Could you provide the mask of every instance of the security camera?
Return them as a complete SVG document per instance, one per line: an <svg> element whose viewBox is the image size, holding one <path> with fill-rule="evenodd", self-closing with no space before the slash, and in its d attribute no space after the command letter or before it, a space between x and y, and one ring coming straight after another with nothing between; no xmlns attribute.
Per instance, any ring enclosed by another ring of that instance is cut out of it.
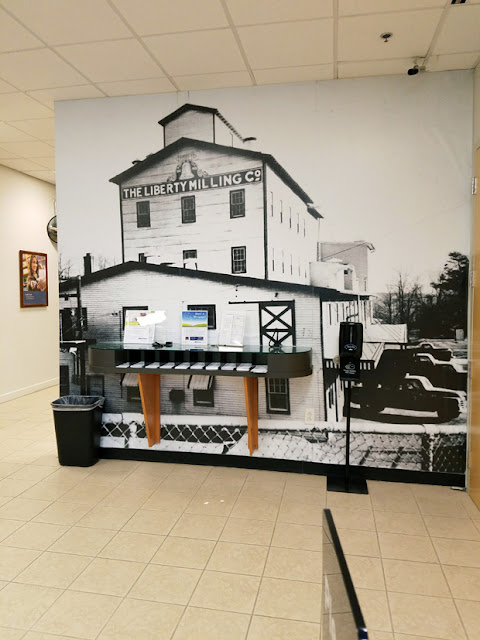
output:
<svg viewBox="0 0 480 640"><path fill-rule="evenodd" d="M418 74L420 70L420 69L417 63L414 66L408 69L407 73L409 76L413 76Z"/></svg>

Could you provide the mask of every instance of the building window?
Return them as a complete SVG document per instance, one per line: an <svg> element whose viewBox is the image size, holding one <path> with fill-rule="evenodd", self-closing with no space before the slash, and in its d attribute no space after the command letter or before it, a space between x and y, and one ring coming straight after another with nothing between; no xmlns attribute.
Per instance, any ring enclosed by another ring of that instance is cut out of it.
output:
<svg viewBox="0 0 480 640"><path fill-rule="evenodd" d="M304 218L303 220L303 234L305 238L306 236L306 223Z"/></svg>
<svg viewBox="0 0 480 640"><path fill-rule="evenodd" d="M273 197L273 193L274 192L270 191L270 203L271 215L273 218L274 214L274 210Z"/></svg>
<svg viewBox="0 0 480 640"><path fill-rule="evenodd" d="M184 250L183 253L183 259L184 261L188 259L197 259L197 250L192 250L194 249L190 250Z"/></svg>
<svg viewBox="0 0 480 640"><path fill-rule="evenodd" d="M139 387L127 387L126 391L127 397L127 401L132 402L141 402L141 398L140 394Z"/></svg>
<svg viewBox="0 0 480 640"><path fill-rule="evenodd" d="M186 309L193 311L208 311L208 329L216 329L216 306L213 304L188 304Z"/></svg>
<svg viewBox="0 0 480 640"><path fill-rule="evenodd" d="M185 196L181 198L182 219L182 223L192 223L196 222L195 196Z"/></svg>
<svg viewBox="0 0 480 640"><path fill-rule="evenodd" d="M290 274L293 275L293 257L291 253L290 256Z"/></svg>
<svg viewBox="0 0 480 640"><path fill-rule="evenodd" d="M301 214L297 213L297 234L299 234L300 226L300 215Z"/></svg>
<svg viewBox="0 0 480 640"><path fill-rule="evenodd" d="M151 227L150 214L150 201L140 201L136 203L137 224L137 228L147 227Z"/></svg>
<svg viewBox="0 0 480 640"><path fill-rule="evenodd" d="M275 251L273 247L272 250L272 271L275 271Z"/></svg>
<svg viewBox="0 0 480 640"><path fill-rule="evenodd" d="M214 380L213 376L200 376L190 376L187 387L193 390L193 402L194 406L203 406L214 407Z"/></svg>
<svg viewBox="0 0 480 640"><path fill-rule="evenodd" d="M328 391L328 404L330 409L333 408L334 404L334 388L335 387L331 386Z"/></svg>
<svg viewBox="0 0 480 640"><path fill-rule="evenodd" d="M280 200L280 223L283 223L283 202L284 201Z"/></svg>
<svg viewBox="0 0 480 640"><path fill-rule="evenodd" d="M126 395L127 401L134 402L141 402L140 389L139 391L138 378L135 373L128 373L123 375L121 380L122 396L123 398L123 389L126 389Z"/></svg>
<svg viewBox="0 0 480 640"><path fill-rule="evenodd" d="M285 273L285 267L284 254L284 250L282 250L281 255L282 269L282 273Z"/></svg>
<svg viewBox="0 0 480 640"><path fill-rule="evenodd" d="M234 218L245 217L245 189L239 189L241 190L230 191L230 218Z"/></svg>
<svg viewBox="0 0 480 640"><path fill-rule="evenodd" d="M61 309L60 312L60 320L61 340L64 341L78 340L82 335L82 331L88 331L88 323L87 308L82 307L81 312L81 316L79 319L79 309L76 307Z"/></svg>
<svg viewBox="0 0 480 640"><path fill-rule="evenodd" d="M231 252L232 274L237 274L246 273L246 249L245 245L240 247L232 247Z"/></svg>
<svg viewBox="0 0 480 640"><path fill-rule="evenodd" d="M214 407L214 392L213 385L210 389L206 390L193 390L193 402L194 406L205 406Z"/></svg>
<svg viewBox="0 0 480 640"><path fill-rule="evenodd" d="M289 227L291 230L292 226L292 210L290 206L289 208Z"/></svg>
<svg viewBox="0 0 480 640"><path fill-rule="evenodd" d="M290 414L289 389L289 384L288 379L280 378L266 378L267 406L267 413L277 413Z"/></svg>

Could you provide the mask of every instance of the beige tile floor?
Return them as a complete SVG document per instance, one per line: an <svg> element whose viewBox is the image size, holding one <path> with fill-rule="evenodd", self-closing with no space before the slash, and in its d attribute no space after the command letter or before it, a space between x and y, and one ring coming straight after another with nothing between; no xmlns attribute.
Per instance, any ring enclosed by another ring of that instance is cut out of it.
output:
<svg viewBox="0 0 480 640"><path fill-rule="evenodd" d="M103 460L89 469L58 466L50 405L59 391L53 388L0 405L0 639L49 640L75 639L96 640L319 640L322 563L322 507L332 508L372 640L480 640L480 513L466 494L443 487L371 482L368 497L327 493L324 477L215 467Z"/></svg>

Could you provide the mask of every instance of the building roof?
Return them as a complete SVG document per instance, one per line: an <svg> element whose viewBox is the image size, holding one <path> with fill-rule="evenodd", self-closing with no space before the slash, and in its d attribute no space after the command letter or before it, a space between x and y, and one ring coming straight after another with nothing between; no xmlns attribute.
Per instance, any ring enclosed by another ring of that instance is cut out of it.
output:
<svg viewBox="0 0 480 640"><path fill-rule="evenodd" d="M298 293L320 297L322 301L345 301L358 299L358 294L341 292L330 288L268 280L257 278L188 269L165 265L159 265L148 263L129 261L81 277L81 283L82 287L107 279L137 271L141 271L183 277L191 279L209 280L213 282L218 282L235 286L247 286L286 292ZM78 282L77 278L71 278L59 283L60 293L66 293L75 288ZM369 298L367 294L360 294L360 298Z"/></svg>
<svg viewBox="0 0 480 640"><path fill-rule="evenodd" d="M406 324L370 324L364 333L364 342L370 342L374 343L376 342L402 344L407 344L408 340L408 332Z"/></svg>
<svg viewBox="0 0 480 640"><path fill-rule="evenodd" d="M203 113L210 113L215 116L216 116L239 138L242 142L245 140L227 119L215 108L186 103L182 106L159 121L157 122L163 127L179 117L189 111L195 111Z"/></svg>
<svg viewBox="0 0 480 640"><path fill-rule="evenodd" d="M201 149L213 151L219 151L226 154L236 155L252 159L257 159L269 166L284 183L307 205L307 209L312 216L317 219L324 217L314 208L312 199L280 164L276 160L272 155L262 153L258 151L227 146L198 140L189 138L181 138L159 151L148 156L144 160L139 161L124 171L110 179L110 182L120 185L126 180L134 178L145 170L163 159L175 154L183 147L188 145Z"/></svg>

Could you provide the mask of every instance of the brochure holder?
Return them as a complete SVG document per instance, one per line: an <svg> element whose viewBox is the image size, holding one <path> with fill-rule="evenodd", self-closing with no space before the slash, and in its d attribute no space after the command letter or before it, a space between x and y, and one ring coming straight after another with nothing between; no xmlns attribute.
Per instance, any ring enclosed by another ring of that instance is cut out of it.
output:
<svg viewBox="0 0 480 640"><path fill-rule="evenodd" d="M224 314L222 317L221 327L218 340L219 346L228 347L244 347L245 315L235 314Z"/></svg>

